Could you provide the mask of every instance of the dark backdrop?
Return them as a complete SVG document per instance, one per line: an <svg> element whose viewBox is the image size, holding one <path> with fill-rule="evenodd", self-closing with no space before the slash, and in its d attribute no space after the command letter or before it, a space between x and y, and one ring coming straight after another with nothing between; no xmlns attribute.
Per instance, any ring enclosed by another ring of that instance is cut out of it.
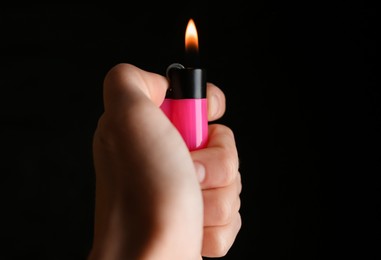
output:
<svg viewBox="0 0 381 260"><path fill-rule="evenodd" d="M311 4L293 5L244 1L213 4L204 1L178 2L170 3L128 3L121 5L46 5L4 7L0 8L0 60L1 216L2 259L85 259L91 246L94 202L94 176L91 153L92 135L102 110L102 81L106 72L117 63L126 62L163 75L168 64L183 59L185 28L189 18L194 18L198 30L202 62L208 71L208 80L220 86L227 95L227 112L220 121L234 130L240 156L243 187L241 209L243 225L235 243L225 259L341 259L348 256L357 256L361 259L380 259L381 227L380 184L380 89L377 85L376 37L379 33L375 7L357 3L318 5Z"/></svg>

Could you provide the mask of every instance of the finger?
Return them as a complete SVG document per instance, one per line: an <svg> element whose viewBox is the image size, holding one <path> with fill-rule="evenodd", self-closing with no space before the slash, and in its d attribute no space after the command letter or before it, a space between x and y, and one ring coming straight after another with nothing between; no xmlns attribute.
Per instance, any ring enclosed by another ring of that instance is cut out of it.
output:
<svg viewBox="0 0 381 260"><path fill-rule="evenodd" d="M119 110L125 107L129 106L129 102L135 98L140 97L139 94L143 94L156 104L158 107L162 102L165 96L166 91L168 87L168 82L166 78L158 74L145 71L131 64L122 63L113 67L106 75L104 81L104 99L105 111L116 108Z"/></svg>
<svg viewBox="0 0 381 260"><path fill-rule="evenodd" d="M238 212L240 208L241 202L239 195L241 190L241 184L240 175L238 174L235 181L230 185L225 187L205 190L203 192L204 214L204 226L220 226L225 225L231 222L234 215Z"/></svg>
<svg viewBox="0 0 381 260"><path fill-rule="evenodd" d="M205 170L205 176L201 184L201 189L217 188L226 186L232 183L235 179L238 173L239 162L238 157L237 150L234 138L234 135L231 129L223 125L217 124L212 124L209 129L209 142L206 148L194 151L191 154L193 161L204 166Z"/></svg>
<svg viewBox="0 0 381 260"><path fill-rule="evenodd" d="M222 117L222 116L225 112L226 106L226 101L224 93L215 85L211 83L207 83L207 90L208 110L208 119L209 121L213 121L218 119Z"/></svg>
<svg viewBox="0 0 381 260"><path fill-rule="evenodd" d="M208 257L222 257L226 255L228 251L231 247L242 225L241 218L240 214L237 212L233 218L233 221L228 224L229 225L222 226L208 227L204 228L203 240L202 251L202 255Z"/></svg>
<svg viewBox="0 0 381 260"><path fill-rule="evenodd" d="M122 63L111 68L104 78L104 104L105 110L103 118L98 124L98 135L107 141L107 145L113 146L124 142L120 141L127 141L131 144L123 147L131 147L136 148L148 145L155 149L154 145L160 146L164 144L169 145L167 140L170 135L170 143L182 143L181 137L175 130L163 113L158 107L163 101L168 86L168 82L166 78L157 74L145 71L131 64ZM147 138L137 138L133 139L128 137L135 136L147 136ZM155 129L156 135L152 135L151 130ZM113 137L108 139L106 136ZM148 138L152 136L152 140ZM139 144L134 143L139 142Z"/></svg>

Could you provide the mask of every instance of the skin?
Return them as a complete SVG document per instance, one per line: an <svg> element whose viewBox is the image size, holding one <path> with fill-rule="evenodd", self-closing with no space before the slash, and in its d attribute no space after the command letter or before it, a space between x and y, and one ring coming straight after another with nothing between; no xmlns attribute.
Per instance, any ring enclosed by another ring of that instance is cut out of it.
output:
<svg viewBox="0 0 381 260"><path fill-rule="evenodd" d="M93 154L96 177L95 220L93 245L87 260L140 259L192 260L206 257L222 257L228 253L241 227L240 202L241 183L238 154L232 130L226 126L211 122L222 117L225 111L225 96L219 88L211 83L207 84L209 131L209 141L206 148L190 152L179 134L158 106L163 102L168 85L167 79L160 75L145 71L130 64L118 64L109 71L104 80L104 112L99 119L93 141Z"/></svg>

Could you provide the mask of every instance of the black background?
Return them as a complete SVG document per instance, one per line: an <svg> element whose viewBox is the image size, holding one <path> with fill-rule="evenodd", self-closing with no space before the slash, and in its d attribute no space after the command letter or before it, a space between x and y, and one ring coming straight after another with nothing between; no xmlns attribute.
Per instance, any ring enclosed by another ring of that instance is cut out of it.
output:
<svg viewBox="0 0 381 260"><path fill-rule="evenodd" d="M43 5L4 7L0 9L0 50L1 216L2 259L85 259L91 246L94 202L94 176L91 153L92 134L102 110L102 80L107 71L117 63L126 62L163 75L168 64L183 60L185 28L189 18L194 18L199 36L201 60L208 73L208 79L223 89L227 98L227 112L220 121L234 130L240 156L243 187L241 212L243 225L235 243L224 259L342 259L351 255L363 259L380 259L381 231L380 180L380 90L377 79L376 37L379 33L377 10L362 3L299 4L240 1L214 4L204 1L178 2L169 3L126 3L122 5L88 4Z"/></svg>

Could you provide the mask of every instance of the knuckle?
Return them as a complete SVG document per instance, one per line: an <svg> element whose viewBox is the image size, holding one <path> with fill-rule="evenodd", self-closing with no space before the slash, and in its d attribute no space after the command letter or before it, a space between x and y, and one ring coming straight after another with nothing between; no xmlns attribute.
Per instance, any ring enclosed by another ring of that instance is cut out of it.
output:
<svg viewBox="0 0 381 260"><path fill-rule="evenodd" d="M111 68L106 74L103 84L106 91L107 92L112 92L110 93L118 94L119 91L123 91L123 88L124 84L129 77L130 79L132 74L133 75L137 73L137 69L134 65L126 63L120 63Z"/></svg>
<svg viewBox="0 0 381 260"><path fill-rule="evenodd" d="M230 202L228 200L224 199L220 199L216 204L216 210L215 217L216 225L224 225L230 222L230 221L232 214L232 206Z"/></svg>
<svg viewBox="0 0 381 260"><path fill-rule="evenodd" d="M224 170L224 174L220 175L222 176L221 185L226 186L230 184L235 180L236 176L238 173L238 160L235 154L235 153L228 149L222 149L220 155L219 162L221 163Z"/></svg>
<svg viewBox="0 0 381 260"><path fill-rule="evenodd" d="M211 235L212 236L211 239L213 245L210 249L211 253L210 251L209 254L214 256L215 257L222 257L226 255L230 247L229 246L223 232L220 231L220 229L216 229Z"/></svg>
<svg viewBox="0 0 381 260"><path fill-rule="evenodd" d="M125 63L120 63L111 68L107 73L105 77L105 81L110 82L114 82L124 77L124 75L131 73L133 71L134 67L133 65Z"/></svg>

